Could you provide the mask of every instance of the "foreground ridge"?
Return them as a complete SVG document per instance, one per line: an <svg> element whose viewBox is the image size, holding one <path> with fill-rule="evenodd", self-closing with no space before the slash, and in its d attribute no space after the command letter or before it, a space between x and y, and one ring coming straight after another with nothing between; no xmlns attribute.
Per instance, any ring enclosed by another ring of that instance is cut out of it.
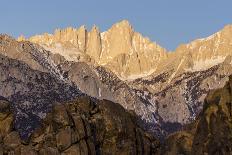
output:
<svg viewBox="0 0 232 155"><path fill-rule="evenodd" d="M137 125L135 116L127 112L119 105L105 100L103 101L93 101L91 98L87 97L80 97L76 100L62 104L58 103L53 106L52 110L42 122L41 126L37 128L33 134L27 140L21 140L17 131L14 130L13 125L13 117L9 107L10 105L8 101L4 100L0 100L0 113L1 119L0 126L1 138L4 138L1 142L0 150L3 154L7 153L20 154L33 154L31 155L40 154L48 155L65 154L73 155L82 154L110 154L114 153L133 154L154 154L159 151L159 142L153 137L147 133L146 133Z"/></svg>

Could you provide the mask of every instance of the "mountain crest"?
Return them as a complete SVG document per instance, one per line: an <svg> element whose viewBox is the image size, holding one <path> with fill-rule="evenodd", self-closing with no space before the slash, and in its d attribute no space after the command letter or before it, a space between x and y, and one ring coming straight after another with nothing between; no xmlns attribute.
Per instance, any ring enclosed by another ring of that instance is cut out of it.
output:
<svg viewBox="0 0 232 155"><path fill-rule="evenodd" d="M113 25L112 28L117 27L117 28L121 28L133 30L133 28L129 21L127 20L123 20Z"/></svg>
<svg viewBox="0 0 232 155"><path fill-rule="evenodd" d="M165 49L149 40L148 38L144 37L133 29L131 24L127 20L123 20L113 25L109 30L102 33L100 32L98 27L95 24L89 32L88 32L84 25L77 29L70 27L63 29L59 29L55 30L54 34L49 34L37 35L27 39L32 42L37 43L44 47L46 49L53 52L58 53L63 56L68 60L74 61L87 60L94 60L96 65L103 65L108 67L117 74L121 77L125 77L133 75L135 77L140 76L146 74L152 70L150 69L156 68L158 64L156 63L161 57L165 57L166 53ZM20 38L17 40L24 40L24 38ZM89 57L92 59L85 59Z"/></svg>
<svg viewBox="0 0 232 155"><path fill-rule="evenodd" d="M232 41L232 26L230 25L225 26L222 30L204 39L198 39L186 44L181 45L173 53L168 53L167 50L143 36L139 33L135 32L131 24L127 20L123 20L113 25L109 30L101 33L98 27L95 24L89 32L88 32L84 25L77 29L69 27L65 29L58 29L52 34L46 34L34 36L28 39L28 40L41 45L46 49L64 56L67 60L76 61L90 61L97 65L104 66L108 68L118 75L121 79L133 79L150 75L151 74L160 74L165 71L176 70L179 64L176 60L182 60L181 69L178 69L180 73L187 71L197 71L206 69L223 62L227 55L231 55ZM19 40L25 40L22 36ZM184 55L185 59L182 61ZM176 77L179 74L175 74Z"/></svg>

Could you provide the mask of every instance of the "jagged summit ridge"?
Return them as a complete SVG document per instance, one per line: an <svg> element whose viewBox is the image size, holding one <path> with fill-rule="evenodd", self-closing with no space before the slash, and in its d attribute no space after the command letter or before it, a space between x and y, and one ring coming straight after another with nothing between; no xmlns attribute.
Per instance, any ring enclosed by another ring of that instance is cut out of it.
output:
<svg viewBox="0 0 232 155"><path fill-rule="evenodd" d="M100 30L95 24L89 32L84 25L77 29L69 27L65 29L58 29L52 34L37 35L28 39L29 41L40 44L46 49L54 53L57 53L65 57L68 61L81 61L98 65L108 68L116 74L120 79L127 80L132 80L151 75L158 75L168 71L174 72L170 78L171 81L175 77L185 72L192 72L205 70L224 61L226 57L232 55L231 49L232 45L232 26L230 25L225 26L222 30L206 38L198 39L186 44L180 45L174 52L167 52L167 50L135 31L130 23L126 20L122 20L112 26L109 30L102 32ZM21 37L17 40L25 40L25 37Z"/></svg>
<svg viewBox="0 0 232 155"><path fill-rule="evenodd" d="M70 27L62 30L58 29L53 34L49 34L37 35L27 39L32 42L37 43L41 45L46 49L53 52L60 54L70 61L84 61L95 62L95 64L108 67L118 75L121 77L127 77L133 75L142 75L152 71L150 70L157 67L157 61L162 57L166 57L167 53L166 50L157 44L152 42L147 38L144 37L133 29L131 25L126 19L120 22L115 24L108 30L104 32L100 32L99 28L95 26L88 32L84 25L77 29ZM20 41L25 40L24 36L17 39ZM133 66L130 64L134 64Z"/></svg>

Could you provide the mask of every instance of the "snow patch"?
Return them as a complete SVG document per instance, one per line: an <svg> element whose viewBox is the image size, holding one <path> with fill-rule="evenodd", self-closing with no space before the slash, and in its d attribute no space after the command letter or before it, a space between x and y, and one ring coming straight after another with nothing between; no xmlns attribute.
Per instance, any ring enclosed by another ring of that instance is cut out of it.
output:
<svg viewBox="0 0 232 155"><path fill-rule="evenodd" d="M146 77L150 75L156 71L156 67L155 69L153 69L149 71L139 74L134 74L126 77L120 76L119 78L124 81L126 80L130 81L140 78Z"/></svg>
<svg viewBox="0 0 232 155"><path fill-rule="evenodd" d="M46 117L46 113L40 112L36 115L40 117L40 119L45 119Z"/></svg>
<svg viewBox="0 0 232 155"><path fill-rule="evenodd" d="M56 43L54 46L50 47L42 45L42 47L48 51L52 52L54 54L59 54L65 58L66 60L71 61L78 61L77 59L79 55L80 57L81 53L82 52L78 52L78 49L75 48L71 49L67 49L63 47L60 43Z"/></svg>

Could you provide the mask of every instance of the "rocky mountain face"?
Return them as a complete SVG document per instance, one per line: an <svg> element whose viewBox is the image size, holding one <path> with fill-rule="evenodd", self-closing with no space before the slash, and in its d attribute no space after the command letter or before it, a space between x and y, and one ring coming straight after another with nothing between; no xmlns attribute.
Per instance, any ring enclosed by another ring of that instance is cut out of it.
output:
<svg viewBox="0 0 232 155"><path fill-rule="evenodd" d="M231 66L231 59L227 60L222 63L203 71L191 72L187 72L180 75L176 77L168 84L168 73L157 76L152 76L145 78L138 79L129 83L129 86L133 89L135 93L146 101L151 104L149 108L154 109L155 119L156 125L159 124L162 131L158 132L158 133L166 135L182 128L183 125L192 122L198 115L202 111L204 100L206 96L210 90L223 87L228 80L228 76L232 73Z"/></svg>
<svg viewBox="0 0 232 155"><path fill-rule="evenodd" d="M231 50L232 42L231 38L232 32L232 25L225 26L222 30L207 38L195 40L187 44L180 45L174 52L169 52L157 44L151 41L137 32L135 32L129 22L125 20L113 25L109 30L102 32L95 26L88 32L84 25L77 29L71 27L62 30L58 29L52 34L37 35L25 40L23 36L18 38L19 41L26 40L39 44L46 49L59 54L65 57L65 59L72 61L79 61L92 62L96 65L107 67L117 75L120 79L131 80L153 74L159 75L165 70L176 70L172 73L179 74L188 71L198 71L207 69L215 65L223 62L228 55L231 55Z"/></svg>
<svg viewBox="0 0 232 155"><path fill-rule="evenodd" d="M15 114L15 127L20 133L22 137L28 137L33 130L39 125L40 120L44 118L51 109L53 103L61 101L71 100L78 96L83 94L76 86L70 83L64 82L64 79L59 77L61 75L50 72L49 73L36 70L32 69L29 65L21 61L4 56L0 54L0 91L0 95L6 98L14 104L12 106ZM26 61L31 60L28 62L33 62L32 60L28 59L27 54L22 52L23 55L19 56ZM35 66L33 67L43 70L47 70L35 61ZM10 56L10 49L5 52ZM7 41L13 41L12 39ZM21 53L19 52L18 55Z"/></svg>
<svg viewBox="0 0 232 155"><path fill-rule="evenodd" d="M180 129L186 124L192 122L201 111L203 107L203 102L207 94L210 90L223 87L232 71L231 69L232 29L231 25L226 26L224 29L207 38L195 40L188 44L180 45L174 52L168 52L163 48L144 37L133 29L129 22L125 20L115 24L108 30L101 33L99 29L95 26L89 31L83 26L78 29L70 28L60 30L56 30L54 34L47 34L34 36L28 39L22 37L17 40L21 41L28 40L31 42L39 44L52 54L59 55L59 60L53 59L63 72L66 72L66 76L84 92L100 99L106 99L120 104L126 109L135 111L142 119L145 123L146 129L161 137Z"/></svg>
<svg viewBox="0 0 232 155"><path fill-rule="evenodd" d="M49 34L40 35L34 36L28 39L29 41L40 44L42 46L46 49L53 52L58 53L63 56L68 60L72 61L76 61L95 62L96 65L106 66L116 73L121 78L127 78L131 76L132 79L134 75L141 76L151 72L154 68L158 67L158 63L161 58L165 58L167 55L166 50L157 44L153 43L147 38L145 38L140 34L134 31L132 27L128 21L124 20L112 26L108 31L100 33L99 29L95 25L89 33L84 26L80 27L79 29L69 28L62 30L56 30L53 35ZM20 41L25 39L23 36L18 39Z"/></svg>
<svg viewBox="0 0 232 155"><path fill-rule="evenodd" d="M192 153L212 152L207 147L211 146L209 137L215 133L207 133L208 136L201 139L205 134L202 130L205 123L199 124L204 118L205 109L204 105L211 101L205 100L208 93L213 89L222 88L229 79L229 75L232 74L232 39L232 26L227 26L217 33L205 39L199 39L188 44L182 45L174 52L166 52L166 50L133 30L132 26L125 20L112 26L108 31L101 33L95 25L89 33L83 25L80 29L69 28L62 30L56 30L54 34L46 34L32 37L28 39L21 37L17 41L6 35L0 35L0 94L3 106L1 123L8 125L0 129L2 133L1 150L6 152L25 151L24 148L33 153L48 154L54 154L74 152L74 154L78 152L93 154L108 154L112 152L125 152L125 154L139 154L166 153L170 151L186 151ZM185 129L186 125L196 121L190 130L169 136L167 141L164 140L169 134ZM82 126L76 126L74 120L76 115L81 118ZM165 148L159 145L153 136L166 142ZM60 121L52 117L58 113ZM225 142L217 143L213 139L212 143L220 145ZM8 145L17 142L13 147ZM219 120L223 125L225 120ZM11 137L21 137L16 140ZM231 147L226 147L223 153L227 150ZM84 136L80 138L81 131ZM90 127L91 133L87 131ZM9 103L12 110L9 110ZM181 143L174 143L176 140ZM86 111L85 106L89 106ZM194 146L199 144L204 146ZM218 138L221 139L222 133ZM199 133L200 138L196 135ZM40 150L46 151L41 153ZM228 128L229 125L223 127Z"/></svg>
<svg viewBox="0 0 232 155"><path fill-rule="evenodd" d="M166 139L165 146L163 152L165 154L217 154L226 155L232 153L232 107L232 76L230 79L223 88L212 91L209 94L206 98L203 110L196 121L190 125L183 131L181 131L170 136Z"/></svg>

